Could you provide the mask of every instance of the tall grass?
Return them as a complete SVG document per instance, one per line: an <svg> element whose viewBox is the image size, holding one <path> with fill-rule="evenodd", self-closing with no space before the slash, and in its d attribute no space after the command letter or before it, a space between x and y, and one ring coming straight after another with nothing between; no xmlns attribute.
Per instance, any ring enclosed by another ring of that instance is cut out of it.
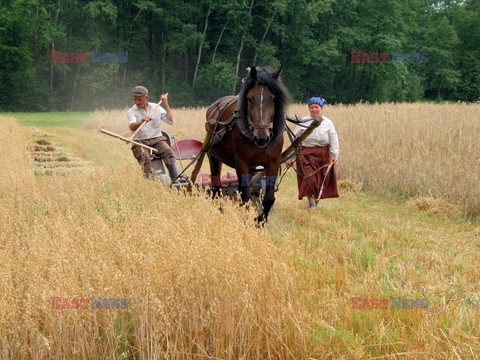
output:
<svg viewBox="0 0 480 360"><path fill-rule="evenodd" d="M160 358L183 359L212 358L230 359L385 358L476 358L480 353L478 339L480 320L478 285L480 281L478 227L436 218L423 218L416 212L360 192L342 193L338 200L322 202L317 213L308 213L305 204L296 200L294 176L285 178L267 229L254 228L253 214L228 202L212 202L202 195L188 196L168 191L132 170L132 162L115 168L99 167L92 173L59 177L35 177L28 153L29 132L10 119L1 119L0 124L0 203L0 351L0 358ZM428 310L353 310L351 297L386 298L391 297L428 298ZM128 299L128 309L52 309L51 297ZM99 142L99 153L110 144Z"/></svg>
<svg viewBox="0 0 480 360"><path fill-rule="evenodd" d="M341 176L362 182L367 189L383 193L394 193L406 196L431 196L466 205L474 212L480 213L480 143L478 139L480 132L480 104L416 104L394 104L343 106L326 107L324 111L334 122L340 137L341 147L339 170Z"/></svg>
<svg viewBox="0 0 480 360"><path fill-rule="evenodd" d="M291 357L305 353L302 312L290 294L293 280L279 250L274 247L267 233L255 228L252 214L240 210L230 203L212 203L202 196L192 197L179 196L140 178L128 168L112 172L99 170L95 175L32 179L22 131L13 121L2 120L0 132L2 164L8 165L2 171L0 186L2 206L0 218L0 257L3 263L0 269L1 288L0 299L0 353L2 357L84 357L93 358L114 357L179 358L208 356L235 359L240 358ZM128 299L128 310L52 309L51 297ZM6 158L12 155L24 160L22 172L16 170L17 165Z"/></svg>
<svg viewBox="0 0 480 360"><path fill-rule="evenodd" d="M475 213L480 213L480 143L478 139L480 132L480 104L414 104L361 104L349 106L325 106L323 113L333 121L337 129L341 146L341 153L338 165L340 177L347 178L363 183L366 189L384 194L391 193L407 198L413 196L430 196L465 205ZM203 140L204 134L205 108L190 108L188 109L174 109L176 121L174 126L163 125L163 128L180 138L192 138ZM89 123L90 128L104 127L122 133L127 133L125 111L95 112ZM300 117L308 115L307 105L295 104L288 109L289 116L296 114Z"/></svg>

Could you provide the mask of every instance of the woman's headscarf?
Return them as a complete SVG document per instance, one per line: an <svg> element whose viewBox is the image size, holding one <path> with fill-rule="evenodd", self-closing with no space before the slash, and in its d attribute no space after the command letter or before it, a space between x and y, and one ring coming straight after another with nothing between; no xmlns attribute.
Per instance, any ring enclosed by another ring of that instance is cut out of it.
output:
<svg viewBox="0 0 480 360"><path fill-rule="evenodd" d="M318 104L323 110L324 105L328 102L326 100L320 97L313 97L309 99L307 103L310 108L311 103L312 104Z"/></svg>

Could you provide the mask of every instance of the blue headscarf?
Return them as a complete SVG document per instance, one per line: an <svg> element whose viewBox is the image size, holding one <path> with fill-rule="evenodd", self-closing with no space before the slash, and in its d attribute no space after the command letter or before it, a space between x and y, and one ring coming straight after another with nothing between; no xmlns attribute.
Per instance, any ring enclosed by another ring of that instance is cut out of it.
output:
<svg viewBox="0 0 480 360"><path fill-rule="evenodd" d="M328 102L326 100L320 97L313 97L309 99L307 103L310 108L311 103L312 104L318 104L323 110L324 105Z"/></svg>

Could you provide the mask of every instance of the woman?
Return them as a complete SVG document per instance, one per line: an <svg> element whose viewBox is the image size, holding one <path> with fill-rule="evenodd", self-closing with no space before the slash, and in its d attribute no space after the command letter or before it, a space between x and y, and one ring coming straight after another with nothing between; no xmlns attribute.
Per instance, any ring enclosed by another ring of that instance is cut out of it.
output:
<svg viewBox="0 0 480 360"><path fill-rule="evenodd" d="M314 119L321 120L320 124L303 142L296 160L297 168L297 177L300 201L304 197L308 198L310 210L316 209L320 199L329 198L335 198L339 197L337 186L335 163L337 162L339 151L339 143L337 134L334 126L331 120L322 115L322 110L327 100L320 97L312 97L307 101L310 115L301 120L307 121L297 128L295 134L297 137L305 130L305 126L309 126ZM292 160L289 165L293 164Z"/></svg>

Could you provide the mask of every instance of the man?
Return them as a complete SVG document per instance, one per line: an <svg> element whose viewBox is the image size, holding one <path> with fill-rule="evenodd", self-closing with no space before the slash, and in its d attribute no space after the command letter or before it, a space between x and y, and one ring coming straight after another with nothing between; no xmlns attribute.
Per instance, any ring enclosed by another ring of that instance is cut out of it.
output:
<svg viewBox="0 0 480 360"><path fill-rule="evenodd" d="M138 132L133 140L157 149L160 156L166 164L171 179L173 180L178 177L178 171L175 162L175 158L171 149L166 142L166 137L162 135L160 127L160 120L170 125L174 123L173 115L168 103L168 94L161 95L162 102L165 108L159 106L153 114L151 114L156 105L155 103L149 103L148 89L143 86L137 86L132 89L133 100L135 104L128 110L128 119L129 127L132 132L136 131L143 123L146 123ZM134 156L143 168L145 178L150 178L152 171L152 166L149 152L141 147L133 144L132 149Z"/></svg>

